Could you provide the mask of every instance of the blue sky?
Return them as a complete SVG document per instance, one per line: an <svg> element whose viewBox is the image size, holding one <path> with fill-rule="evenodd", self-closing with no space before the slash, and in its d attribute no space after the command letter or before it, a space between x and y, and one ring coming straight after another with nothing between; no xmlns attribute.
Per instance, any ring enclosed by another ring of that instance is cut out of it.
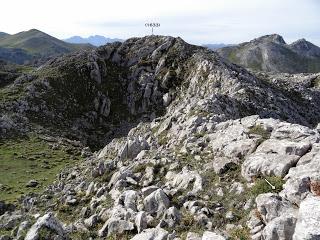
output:
<svg viewBox="0 0 320 240"><path fill-rule="evenodd" d="M65 38L75 35L86 36L98 34L110 37L126 38L150 34L150 30L145 27L145 22L158 22L162 25L154 33L165 35L179 36L191 43L199 44L210 43L235 43L247 41L265 34L279 33L289 43L303 37L320 46L320 0L163 0L159 1L151 0L112 0L54 0L30 0L26 1L20 0L3 0L1 4L0 25L0 31L11 33L36 28L59 38Z"/></svg>

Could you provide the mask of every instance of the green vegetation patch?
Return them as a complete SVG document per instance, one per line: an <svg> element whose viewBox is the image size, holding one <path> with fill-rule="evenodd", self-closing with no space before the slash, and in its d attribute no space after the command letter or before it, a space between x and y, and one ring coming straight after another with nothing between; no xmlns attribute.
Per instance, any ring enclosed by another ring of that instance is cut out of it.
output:
<svg viewBox="0 0 320 240"><path fill-rule="evenodd" d="M250 237L250 233L248 228L236 228L232 230L230 234L231 236L230 235L230 240L247 240L251 239Z"/></svg>
<svg viewBox="0 0 320 240"><path fill-rule="evenodd" d="M320 88L320 76L318 76L318 77L312 80L311 85L311 86L316 88Z"/></svg>
<svg viewBox="0 0 320 240"><path fill-rule="evenodd" d="M75 162L79 161L81 157L74 153L70 147L62 146L58 149L55 150L50 147L49 143L35 136L30 136L26 138L10 140L4 142L0 142L0 192L0 200L11 202L15 202L23 195L33 192L39 192L56 179L56 175L65 167L73 165ZM31 180L36 180L39 184L35 187L27 187L26 185Z"/></svg>
<svg viewBox="0 0 320 240"><path fill-rule="evenodd" d="M20 99L25 93L24 87L20 85L21 86L10 87L0 88L0 103L3 102L11 101Z"/></svg>
<svg viewBox="0 0 320 240"><path fill-rule="evenodd" d="M271 192L278 193L283 190L283 185L285 182L281 177L273 176L271 177L265 177L265 179L263 178L260 179L260 178L256 180L255 184L251 189L251 194L255 197L259 195L259 194ZM274 187L275 185L275 189L271 189L273 188L266 182L269 181Z"/></svg>
<svg viewBox="0 0 320 240"><path fill-rule="evenodd" d="M258 124L256 125L251 128L250 127L249 134L255 134L259 135L264 139L262 140L266 140L270 138L270 132L265 129L260 125Z"/></svg>

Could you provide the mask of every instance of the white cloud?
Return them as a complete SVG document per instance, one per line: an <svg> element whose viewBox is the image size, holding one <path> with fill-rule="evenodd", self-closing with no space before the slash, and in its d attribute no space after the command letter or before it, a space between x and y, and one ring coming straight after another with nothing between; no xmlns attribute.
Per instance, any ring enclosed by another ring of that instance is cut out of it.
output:
<svg viewBox="0 0 320 240"><path fill-rule="evenodd" d="M215 42L232 43L246 41L264 34L273 33L281 34L290 41L304 37L320 45L319 32L320 20L319 16L320 8L320 1L316 0L195 0L163 0L159 1L151 0L93 0L89 1L79 0L41 0L30 0L26 1L20 0L1 0L0 31L14 33L33 28L39 29L60 38L76 35L88 36L94 34L99 34L114 37L128 38L134 36L142 36L150 32L144 27L144 23L148 21L160 22L161 26L155 33L167 35L180 36L190 42L198 43Z"/></svg>

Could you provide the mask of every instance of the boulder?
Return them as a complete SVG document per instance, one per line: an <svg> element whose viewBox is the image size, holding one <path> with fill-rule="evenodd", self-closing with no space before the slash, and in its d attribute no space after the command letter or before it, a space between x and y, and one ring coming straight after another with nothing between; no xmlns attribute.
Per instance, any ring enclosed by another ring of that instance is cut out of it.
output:
<svg viewBox="0 0 320 240"><path fill-rule="evenodd" d="M23 215L7 212L0 216L0 229L4 229L8 230L12 229L23 219Z"/></svg>
<svg viewBox="0 0 320 240"><path fill-rule="evenodd" d="M221 235L214 232L208 231L206 231L203 233L202 240L226 240L226 238L222 236Z"/></svg>
<svg viewBox="0 0 320 240"><path fill-rule="evenodd" d="M26 187L31 187L32 188L38 186L38 184L39 184L37 180L30 180L26 185Z"/></svg>
<svg viewBox="0 0 320 240"><path fill-rule="evenodd" d="M93 194L94 193L94 189L95 183L93 182L91 182L88 187L86 191L86 196L89 196Z"/></svg>
<svg viewBox="0 0 320 240"><path fill-rule="evenodd" d="M235 166L239 163L239 160L235 158L220 157L216 157L213 161L205 165L205 169L208 170L212 169L214 170L216 174L222 174L226 172L230 169Z"/></svg>
<svg viewBox="0 0 320 240"><path fill-rule="evenodd" d="M242 183L238 182L233 182L235 183L232 183L230 187L229 192L235 194L235 195L239 195L243 193L245 191L244 186Z"/></svg>
<svg viewBox="0 0 320 240"><path fill-rule="evenodd" d="M215 129L218 130L214 134L210 135L211 143L212 150L215 155L220 156L225 155L226 152L229 157L233 158L246 153L253 151L254 146L250 146L246 140L250 138L244 134L247 132L247 128L243 126L237 122L228 121L217 124ZM247 148L241 149L242 145Z"/></svg>
<svg viewBox="0 0 320 240"><path fill-rule="evenodd" d="M149 213L152 214L156 213L157 216L159 216L169 207L170 203L170 201L167 196L162 189L159 189L154 191L146 197L143 201L144 206L144 210Z"/></svg>
<svg viewBox="0 0 320 240"><path fill-rule="evenodd" d="M271 135L272 139L273 138L281 140L284 139L289 139L298 142L304 141L312 144L318 141L319 139L319 133L317 133L317 131L301 125L288 123L286 122L280 122L274 130Z"/></svg>
<svg viewBox="0 0 320 240"><path fill-rule="evenodd" d="M275 176L284 177L292 166L296 164L300 157L296 155L281 155L273 153L255 153L251 155L243 162L241 172L242 176L249 181L251 181L253 177L261 176Z"/></svg>
<svg viewBox="0 0 320 240"><path fill-rule="evenodd" d="M155 186L148 186L150 187L145 187L141 189L142 195L145 197L152 193L153 192L159 189L159 187Z"/></svg>
<svg viewBox="0 0 320 240"><path fill-rule="evenodd" d="M186 240L201 240L201 236L197 233L193 232L188 232L186 238Z"/></svg>
<svg viewBox="0 0 320 240"><path fill-rule="evenodd" d="M257 149L254 153L248 156L242 165L242 175L249 181L254 177L261 175L266 176L275 176L284 177L288 172L291 167L295 166L299 159L310 149L311 145L308 141L301 142L297 142L284 139L270 139L263 142Z"/></svg>
<svg viewBox="0 0 320 240"><path fill-rule="evenodd" d="M30 222L28 221L24 221L22 222L21 222L17 231L16 235L16 239L24 239L24 236L27 230L30 226Z"/></svg>
<svg viewBox="0 0 320 240"><path fill-rule="evenodd" d="M280 195L285 198L296 204L300 204L301 201L311 194L310 189L310 183L314 181L320 181L320 144L313 144L311 151L309 152L299 159L297 166L290 169L288 174L285 177L286 182L283 187L283 189Z"/></svg>
<svg viewBox="0 0 320 240"><path fill-rule="evenodd" d="M242 139L237 141L231 142L223 148L224 157L225 156L231 158L236 158L241 159L250 154L254 151L259 143L259 139L258 138L254 138L252 139Z"/></svg>
<svg viewBox="0 0 320 240"><path fill-rule="evenodd" d="M143 232L141 231L147 228L147 222L146 213L143 211L139 212L136 216L135 220L135 224L137 228L138 233Z"/></svg>
<svg viewBox="0 0 320 240"><path fill-rule="evenodd" d="M32 225L32 226L27 233L25 240L37 240L39 239L39 235L42 228L46 228L63 238L63 239L66 238L66 234L64 229L61 223L54 217L53 212L52 214L51 212L46 214L42 217L38 218L38 219L34 225Z"/></svg>
<svg viewBox="0 0 320 240"><path fill-rule="evenodd" d="M88 218L84 220L84 224L87 228L91 229L89 228L95 227L98 222L98 216L99 215L95 214L93 215Z"/></svg>
<svg viewBox="0 0 320 240"><path fill-rule="evenodd" d="M145 173L141 179L142 185L145 186L149 186L154 180L154 167L152 166L147 166L145 169Z"/></svg>
<svg viewBox="0 0 320 240"><path fill-rule="evenodd" d="M7 211L13 211L14 209L15 208L13 204L9 204L4 202L5 201L0 201L0 216L2 215ZM0 191L3 191L3 189L1 189L1 183L0 185Z"/></svg>
<svg viewBox="0 0 320 240"><path fill-rule="evenodd" d="M180 223L181 218L181 214L177 208L175 207L170 207L170 208L166 210L160 222L160 227L167 227L171 228Z"/></svg>
<svg viewBox="0 0 320 240"><path fill-rule="evenodd" d="M134 138L129 138L122 148L119 150L118 155L121 161L127 158L131 159L137 156L142 150L146 150L149 149L149 145L145 139L141 137L138 137Z"/></svg>
<svg viewBox="0 0 320 240"><path fill-rule="evenodd" d="M177 174L172 173L174 172L168 172L166 176L166 180L167 180L166 186L170 188L175 188L178 190L184 190L188 189L189 185L193 184L192 191L195 194L203 189L202 187L203 185L202 177L195 171L190 171L187 167L183 167L182 171Z"/></svg>
<svg viewBox="0 0 320 240"><path fill-rule="evenodd" d="M167 231L161 228L149 228L151 229L146 229L142 232L134 236L131 240L167 240L168 235L169 235Z"/></svg>
<svg viewBox="0 0 320 240"><path fill-rule="evenodd" d="M166 119L161 123L161 126L160 124L159 128L157 132L158 135L162 134L165 131L169 129L172 125L172 118L170 117Z"/></svg>
<svg viewBox="0 0 320 240"><path fill-rule="evenodd" d="M106 235L109 236L113 234L121 234L125 232L126 231L130 231L134 229L134 224L128 221L114 218L110 218L103 226L98 232L99 237L105 237Z"/></svg>
<svg viewBox="0 0 320 240"><path fill-rule="evenodd" d="M132 211L137 211L137 205L138 193L136 191L132 190L128 190L124 192L123 192L119 198L119 200L118 201L122 203L126 209L127 208L134 210Z"/></svg>
<svg viewBox="0 0 320 240"><path fill-rule="evenodd" d="M265 141L261 144L259 146L256 150L256 152L265 153L276 153L280 155L291 155L302 156L311 148L311 144L308 142L301 141L301 142L292 141L287 139L277 140L279 139L273 139L273 138Z"/></svg>
<svg viewBox="0 0 320 240"><path fill-rule="evenodd" d="M311 240L320 239L320 197L318 196L313 196L307 198L301 202L298 215L298 219L296 225L295 232L294 230L293 240Z"/></svg>
<svg viewBox="0 0 320 240"><path fill-rule="evenodd" d="M277 194L271 193L267 193L263 194L260 194L256 199L257 208L265 224L280 216L284 214L284 215L288 216L290 215L295 216L296 214L296 208L288 201L283 199L279 196Z"/></svg>
<svg viewBox="0 0 320 240"><path fill-rule="evenodd" d="M295 229L296 220L297 220L294 216L281 215L281 216L276 218L269 222L263 230L262 233L262 239L267 240L283 240L292 239L293 234Z"/></svg>
<svg viewBox="0 0 320 240"><path fill-rule="evenodd" d="M118 170L120 171L115 172L112 176L108 184L108 187L111 188L115 186L118 182L122 180L126 180L128 178L133 176L133 175L132 171L126 168L127 167L123 167Z"/></svg>

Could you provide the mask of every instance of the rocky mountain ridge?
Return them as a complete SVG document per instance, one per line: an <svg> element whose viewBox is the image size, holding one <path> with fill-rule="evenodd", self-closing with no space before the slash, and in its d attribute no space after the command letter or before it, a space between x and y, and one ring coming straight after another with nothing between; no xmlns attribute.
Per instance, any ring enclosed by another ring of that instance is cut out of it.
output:
<svg viewBox="0 0 320 240"><path fill-rule="evenodd" d="M79 140L86 146L96 142L95 146L105 145L95 152L86 147L81 150L84 161L61 172L56 181L41 194L27 195L16 210L10 210L10 206L4 203L1 207L0 226L7 237L17 239L105 239L221 239L314 239L320 236L318 225L320 214L315 210L313 217L307 214L311 209L319 209L320 201L317 185L319 178L318 162L319 147L319 98L320 74L283 74L251 73L222 59L218 55L207 49L187 44L180 38L157 36L149 36L103 46L94 51L78 53L54 59L29 74L20 77L1 90L1 138L9 138L25 131L40 131L55 148L62 144L57 135ZM271 188L265 179L276 187ZM306 220L313 223L305 226Z"/></svg>
<svg viewBox="0 0 320 240"><path fill-rule="evenodd" d="M231 61L244 67L259 71L295 73L318 72L320 71L320 48L304 39L301 39L291 44L287 44L281 36L276 34L273 34L260 37L251 41L234 46L217 49L217 52L223 57Z"/></svg>

